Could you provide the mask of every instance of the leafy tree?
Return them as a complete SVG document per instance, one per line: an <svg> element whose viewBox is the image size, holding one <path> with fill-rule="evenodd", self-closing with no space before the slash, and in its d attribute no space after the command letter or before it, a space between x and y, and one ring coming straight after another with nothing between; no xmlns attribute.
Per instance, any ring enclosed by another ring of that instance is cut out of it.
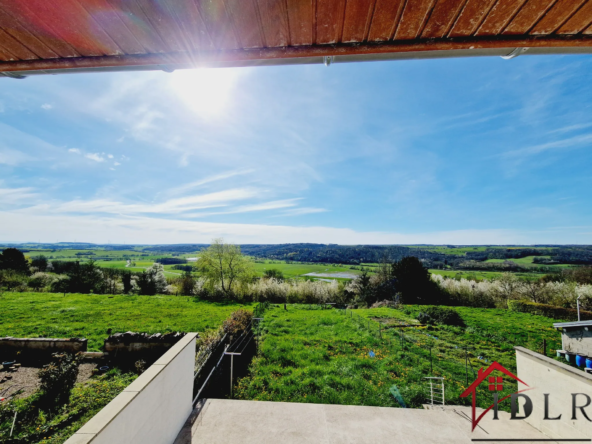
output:
<svg viewBox="0 0 592 444"><path fill-rule="evenodd" d="M397 281L396 285L402 297L402 302L407 304L438 305L444 303L446 299L435 282L433 282L428 269L424 267L421 261L415 257L404 257L402 260L392 263L392 274Z"/></svg>
<svg viewBox="0 0 592 444"><path fill-rule="evenodd" d="M153 265L138 275L136 282L139 288L139 293L142 295L151 295L167 293L167 287L168 283L164 274L164 268L162 264L158 263L154 263Z"/></svg>
<svg viewBox="0 0 592 444"><path fill-rule="evenodd" d="M130 271L124 271L122 274L122 278L123 290L124 294L129 294L132 289L132 285L131 281L132 279L132 275Z"/></svg>
<svg viewBox="0 0 592 444"><path fill-rule="evenodd" d="M13 270L18 273L29 275L30 272L29 268L29 264L24 255L21 251L15 248L6 248L0 255L0 270Z"/></svg>
<svg viewBox="0 0 592 444"><path fill-rule="evenodd" d="M285 279L283 274L280 270L276 269L266 269L263 275L264 280L265 279L274 279L278 281L283 282Z"/></svg>
<svg viewBox="0 0 592 444"><path fill-rule="evenodd" d="M73 267L65 273L69 276L68 284L69 284L68 292L88 294L89 293L104 293L106 289L105 284L104 276L100 268L96 265L95 261L91 260L82 264L77 261Z"/></svg>
<svg viewBox="0 0 592 444"><path fill-rule="evenodd" d="M37 256L32 258L31 262L31 266L37 268L37 270L41 272L45 272L47 269L48 265L48 261L46 257L42 255L41 256Z"/></svg>
<svg viewBox="0 0 592 444"><path fill-rule="evenodd" d="M364 304L370 304L374 302L375 298L374 286L372 285L371 278L365 270L352 283L352 288L357 295L356 302Z"/></svg>
<svg viewBox="0 0 592 444"><path fill-rule="evenodd" d="M208 286L213 289L218 285L226 296L232 295L237 284L251 280L253 275L251 262L242 254L239 246L224 243L223 239L215 239L208 248L200 252L200 258L196 265L198 270L206 280Z"/></svg>
<svg viewBox="0 0 592 444"><path fill-rule="evenodd" d="M194 294L196 281L192 275L191 272L186 272L183 277L181 281L181 294L189 296Z"/></svg>

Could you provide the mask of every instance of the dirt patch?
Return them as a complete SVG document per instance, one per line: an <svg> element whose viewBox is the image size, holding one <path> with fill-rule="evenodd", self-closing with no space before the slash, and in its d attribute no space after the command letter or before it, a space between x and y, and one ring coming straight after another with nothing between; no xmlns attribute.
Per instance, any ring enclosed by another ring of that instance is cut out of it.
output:
<svg viewBox="0 0 592 444"><path fill-rule="evenodd" d="M38 374L40 369L37 367L20 367L17 371L13 372L0 371L0 397L8 398L20 390L23 392L15 396L15 398L24 398L31 395L39 389L40 383ZM81 383L86 381L91 378L94 369L97 365L93 363L84 363L79 366L79 371L77 379L77 383ZM7 376L12 378L7 380Z"/></svg>

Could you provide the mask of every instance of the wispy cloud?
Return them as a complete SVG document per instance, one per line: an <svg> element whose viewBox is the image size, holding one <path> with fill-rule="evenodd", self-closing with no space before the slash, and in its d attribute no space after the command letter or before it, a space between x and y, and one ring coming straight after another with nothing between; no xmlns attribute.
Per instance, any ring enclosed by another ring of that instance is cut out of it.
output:
<svg viewBox="0 0 592 444"><path fill-rule="evenodd" d="M41 108L45 110L49 110L53 108L53 106L51 104L45 103L41 105Z"/></svg>
<svg viewBox="0 0 592 444"><path fill-rule="evenodd" d="M80 149L76 148L70 148L68 151L68 152L76 154L81 154L81 153Z"/></svg>
<svg viewBox="0 0 592 444"><path fill-rule="evenodd" d="M33 198L38 197L37 193L35 193L33 188L27 187L20 188L0 188L0 204L16 204L21 205L26 202Z"/></svg>
<svg viewBox="0 0 592 444"><path fill-rule="evenodd" d="M206 243L217 237L223 237L230 242L243 243L275 243L298 242L351 244L409 244L420 243L445 244L525 244L534 242L530 233L511 230L467 230L428 232L411 234L374 231L358 231L346 228L315 226L303 227L257 224L236 224L163 219L144 217L102 217L55 215L37 213L33 215L16 212L0 212L0 219L5 227L10 228L13 238L28 239L35 233L35 238L45 241L83 239L90 242L103 243L154 243L155 238L164 243L200 242ZM572 239L568 236L564 240Z"/></svg>
<svg viewBox="0 0 592 444"><path fill-rule="evenodd" d="M216 215L233 214L268 211L292 207L296 206L298 202L302 198L292 198L294 199L289 199L265 202L256 204L238 206L226 211L199 213L192 213L185 215L188 217L203 217Z"/></svg>
<svg viewBox="0 0 592 444"><path fill-rule="evenodd" d="M33 157L20 151L12 149L6 148L0 148L0 165L2 164L10 166L16 166L22 163L30 161L35 160Z"/></svg>
<svg viewBox="0 0 592 444"><path fill-rule="evenodd" d="M97 153L89 153L85 154L85 157L93 161L98 162L104 162L105 160L105 159L101 154Z"/></svg>
<svg viewBox="0 0 592 444"><path fill-rule="evenodd" d="M309 214L312 214L326 212L329 210L323 208L303 207L302 208L298 208L284 211L280 215L287 216L297 216Z"/></svg>
<svg viewBox="0 0 592 444"><path fill-rule="evenodd" d="M254 169L240 169L238 170L228 171L218 174L214 175L177 187L169 189L167 193L171 195L179 194L183 194L190 190L194 189L209 183L220 181L231 178L237 176L249 174L254 172Z"/></svg>
<svg viewBox="0 0 592 444"><path fill-rule="evenodd" d="M516 158L532 156L548 151L556 151L582 147L592 142L592 133L581 135L546 143L509 151L501 154L502 157L507 158Z"/></svg>

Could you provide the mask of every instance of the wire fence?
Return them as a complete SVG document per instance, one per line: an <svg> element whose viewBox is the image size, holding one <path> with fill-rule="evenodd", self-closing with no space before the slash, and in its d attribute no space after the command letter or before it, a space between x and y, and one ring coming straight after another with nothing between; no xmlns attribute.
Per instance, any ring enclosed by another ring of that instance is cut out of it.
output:
<svg viewBox="0 0 592 444"><path fill-rule="evenodd" d="M413 353L404 354L403 359L415 364L428 363L430 374L438 373L442 375L459 375L464 373L466 385L478 376L473 364L475 360L486 367L497 359L491 356L475 347L452 342L448 339L443 340L427 331L419 328L422 324L404 324L385 327L380 323L361 316L352 310L342 309L337 311L360 328L366 329L369 334L379 340L393 350L408 351ZM512 345L528 345L536 351L546 354L548 344L546 339L533 343L528 337L528 343L516 344ZM507 343L509 338L497 337L498 343Z"/></svg>

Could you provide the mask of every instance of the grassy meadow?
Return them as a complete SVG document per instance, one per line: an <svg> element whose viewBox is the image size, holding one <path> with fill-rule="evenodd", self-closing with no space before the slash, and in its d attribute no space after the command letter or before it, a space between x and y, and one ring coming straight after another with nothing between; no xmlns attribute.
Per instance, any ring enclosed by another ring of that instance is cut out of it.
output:
<svg viewBox="0 0 592 444"><path fill-rule="evenodd" d="M238 381L236 394L241 399L399 407L398 403L390 393L390 388L396 385L408 407L420 407L426 400L427 382L421 378L429 376L445 376L446 403L466 405L469 399L458 396L467 386L467 372L469 384L473 381L479 368L486 367L493 361L499 362L511 371L515 371L515 356L514 345L522 345L534 350L540 350L543 338L547 339L549 356L560 346L560 336L552 327L553 319L502 310L459 308L459 312L466 322L466 327L435 326L399 329L396 325L417 323L414 316L421 308L417 306L409 306L406 311L383 308L342 312L338 310L317 310L302 306L289 306L286 312L281 305L266 311L263 327L261 354L252 362L250 375ZM491 404L491 395L484 391L478 399L482 408ZM504 395L516 391L516 383L505 381ZM402 343L400 334L402 329L405 337Z"/></svg>
<svg viewBox="0 0 592 444"><path fill-rule="evenodd" d="M60 338L79 337L87 337L89 351L98 351L108 335L107 330L111 329L113 333L131 331L149 333L179 331L192 331L200 332L217 328L230 313L240 308L251 308L254 304L244 305L231 302L227 303L205 302L189 297L164 296L96 295L41 293L21 293L7 292L0 295L0 337L8 336L19 337L56 337Z"/></svg>
<svg viewBox="0 0 592 444"><path fill-rule="evenodd" d="M257 275L262 276L267 269L276 269L282 272L286 278L295 278L310 273L319 273L328 274L344 272L350 274L357 275L362 272L358 269L351 269L349 265L342 266L335 264L311 263L288 263L284 261L262 260L257 260L252 264Z"/></svg>

